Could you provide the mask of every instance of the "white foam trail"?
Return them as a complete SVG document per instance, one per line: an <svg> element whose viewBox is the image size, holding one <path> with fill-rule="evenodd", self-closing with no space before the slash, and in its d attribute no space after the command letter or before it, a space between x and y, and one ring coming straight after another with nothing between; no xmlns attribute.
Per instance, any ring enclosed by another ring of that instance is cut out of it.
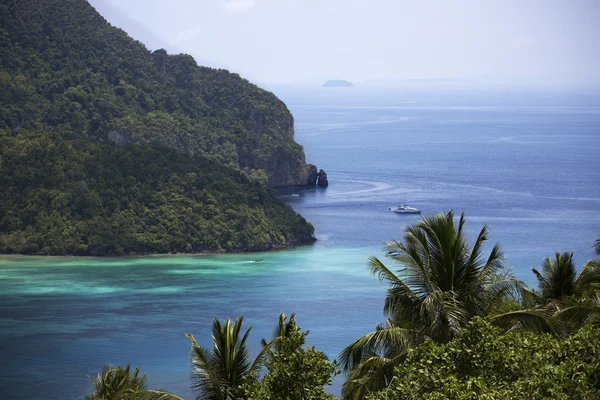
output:
<svg viewBox="0 0 600 400"><path fill-rule="evenodd" d="M372 186L367 189L351 191L347 192L330 194L329 197L335 197L353 195L360 194L369 193L386 190L394 187L390 184L382 182L375 182L359 180L335 180L338 182L345 182L358 183Z"/></svg>

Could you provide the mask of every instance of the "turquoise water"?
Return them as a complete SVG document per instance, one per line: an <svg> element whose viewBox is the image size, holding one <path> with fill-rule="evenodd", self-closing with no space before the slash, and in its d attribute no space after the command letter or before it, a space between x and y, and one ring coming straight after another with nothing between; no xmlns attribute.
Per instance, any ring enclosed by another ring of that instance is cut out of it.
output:
<svg viewBox="0 0 600 400"><path fill-rule="evenodd" d="M106 363L142 365L154 386L167 388L190 399L187 358L190 345L183 333L193 333L204 345L209 345L211 320L215 316L222 318L244 315L248 326L253 325L252 346L256 350L262 337L269 337L280 312L297 312L301 325L311 329L310 341L333 355L356 335L357 327L345 332L339 324L362 322L365 331L379 320L381 313L373 314L380 301L376 285L366 284L363 261L367 249L340 249L320 251L313 248L303 248L285 252L219 256L184 256L106 259L22 257L0 257L1 311L0 327L2 362L0 399L63 399L80 397L90 388L86 376L96 374ZM255 262L258 256L264 261Z"/></svg>
<svg viewBox="0 0 600 400"><path fill-rule="evenodd" d="M91 388L86 375L95 375L106 363L142 365L153 387L163 387L190 400L187 357L189 344L183 333L193 333L202 344L209 345L211 319L244 315L247 326L254 325L251 342L255 351L262 337L269 337L279 312L297 312L300 326L311 330L309 341L333 357L352 340L372 329L382 318L381 310L385 287L369 276L364 265L369 254L379 254L382 241L398 237L404 225L416 221L416 216L391 214L386 208L403 202L421 208L426 214L454 209L467 214L467 227L471 237L485 223L491 224L491 242L500 242L517 277L533 284L530 269L555 251L575 251L578 266L593 256L592 245L600 230L600 170L597 160L600 149L600 102L598 96L581 94L430 93L374 92L359 90L306 92L277 91L296 116L296 139L305 146L308 160L327 170L331 184L327 190L290 190L281 197L315 225L318 242L313 246L282 252L209 256L166 256L131 258L78 258L0 257L0 399L79 399ZM332 389L339 391L339 378Z"/></svg>

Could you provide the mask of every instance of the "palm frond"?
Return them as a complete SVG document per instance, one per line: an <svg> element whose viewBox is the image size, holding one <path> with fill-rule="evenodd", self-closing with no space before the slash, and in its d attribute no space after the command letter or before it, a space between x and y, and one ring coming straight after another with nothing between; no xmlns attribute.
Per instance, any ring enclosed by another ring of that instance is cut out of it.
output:
<svg viewBox="0 0 600 400"><path fill-rule="evenodd" d="M166 392L155 390L143 390L145 391L140 391L133 394L133 396L129 398L123 400L183 400L182 398L172 394Z"/></svg>
<svg viewBox="0 0 600 400"><path fill-rule="evenodd" d="M367 334L358 339L343 350L340 354L340 363L344 371L348 372L358 367L361 363L365 355L372 355L377 354L382 355L388 352L392 349L398 353L412 346L425 340L426 335L413 329L401 328L392 326L383 328Z"/></svg>
<svg viewBox="0 0 600 400"><path fill-rule="evenodd" d="M199 345L193 335L188 334L184 335L192 342L191 348L190 361L192 368L191 374L192 388L195 391L197 400L226 400L223 392L224 378L218 374L222 372L217 364L217 361L211 351Z"/></svg>
<svg viewBox="0 0 600 400"><path fill-rule="evenodd" d="M534 294L528 290L523 282L510 275L498 276L494 279L490 280L481 294L483 300L481 303L480 314L485 316L493 314L501 308L506 308L508 302L513 306L519 306L527 308L531 308L534 303L529 298Z"/></svg>
<svg viewBox="0 0 600 400"><path fill-rule="evenodd" d="M488 281L495 275L504 268L504 254L499 244L495 244L492 249L489 255L485 264L481 270L479 274L479 278L482 283Z"/></svg>
<svg viewBox="0 0 600 400"><path fill-rule="evenodd" d="M578 275L575 280L575 293L580 296L582 296L587 292L592 291L600 285L600 259L594 259L587 262L582 269Z"/></svg>
<svg viewBox="0 0 600 400"><path fill-rule="evenodd" d="M415 306L419 301L417 295L395 274L390 270L376 257L370 257L368 265L371 274L375 275L382 281L387 281L390 286L385 300L384 309L384 314L398 316L402 314L405 310L409 310ZM404 319L411 319L408 316Z"/></svg>
<svg viewBox="0 0 600 400"><path fill-rule="evenodd" d="M181 398L172 394L162 391L146 389L147 380L145 374L140 376L140 368L138 367L132 371L129 365L122 367L121 366L113 367L109 365L103 369L103 372L95 379L89 378L94 384L94 391L85 399L96 400L182 400Z"/></svg>
<svg viewBox="0 0 600 400"><path fill-rule="evenodd" d="M557 251L554 259L546 258L543 263L541 273L534 269L532 270L538 279L540 289L542 293L542 297L546 300L559 300L563 297L572 295L575 290L576 271L573 260L573 253L566 252L562 254Z"/></svg>
<svg viewBox="0 0 600 400"><path fill-rule="evenodd" d="M556 319L562 322L567 328L571 332L581 328L582 326L590 324L595 325L600 325L600 292L596 291L588 297L582 298L573 298L573 300L567 303L565 307L557 311L553 316Z"/></svg>
<svg viewBox="0 0 600 400"><path fill-rule="evenodd" d="M406 354L403 352L394 356L393 358L381 357L377 355L367 355L359 367L347 376L347 379L342 388L342 398L348 400L362 400L369 394L384 389L390 385L393 379L394 368L402 362L405 358Z"/></svg>
<svg viewBox="0 0 600 400"><path fill-rule="evenodd" d="M560 327L556 322L552 320L551 315L547 311L538 309L531 309L529 310L518 310L496 315L489 317L489 320L496 325L504 329L508 332L513 331L531 331L541 333L548 333L557 335L561 333L562 331Z"/></svg>
<svg viewBox="0 0 600 400"><path fill-rule="evenodd" d="M390 241L385 244L385 256L402 267L395 273L376 257L370 257L368 267L371 273L389 285L384 306L384 313L388 318L387 324L356 340L340 354L341 365L349 375L344 391L357 390L350 398L360 398L369 387L380 387L385 384L385 375L375 373L390 360L402 355L406 349L427 339L445 342L461 334L470 319L476 316L485 316L493 312L498 313L501 305L510 300L516 303L522 296L523 284L508 274L499 279L499 274L504 273L502 249L495 245L486 259L483 255L483 247L488 238L489 229L485 225L480 231L472 248L468 245L465 235L466 220L463 212L456 224L454 220L454 214L451 209L448 213L422 217L418 222L406 228L402 241Z"/></svg>

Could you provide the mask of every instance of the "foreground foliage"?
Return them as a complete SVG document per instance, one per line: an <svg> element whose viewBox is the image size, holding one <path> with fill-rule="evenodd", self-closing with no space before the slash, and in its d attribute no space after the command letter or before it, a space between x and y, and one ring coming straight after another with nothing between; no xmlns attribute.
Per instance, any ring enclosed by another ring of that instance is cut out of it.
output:
<svg viewBox="0 0 600 400"><path fill-rule="evenodd" d="M491 316L493 322L512 331L530 331L550 333L557 336L567 336L587 325L600 325L600 260L594 259L587 262L578 273L573 260L573 253L562 253L557 252L554 258L547 258L543 260L541 272L532 267L532 271L538 280L538 290L523 288L518 309L502 314Z"/></svg>
<svg viewBox="0 0 600 400"><path fill-rule="evenodd" d="M285 314L281 314L272 339L268 342L263 339L262 349L252 361L249 355L248 340L251 327L241 336L243 317L239 317L233 322L228 319L222 324L216 318L213 323L212 348L206 348L199 345L194 336L187 334L192 343L190 356L192 387L198 400L234 400L238 399L257 400L330 400L336 398L325 393L324 385L331 385L332 375L337 374L337 364L329 362L325 354L312 347L305 348L304 343L308 332L302 332L295 322L295 314L287 322Z"/></svg>
<svg viewBox="0 0 600 400"><path fill-rule="evenodd" d="M469 328L462 336L447 343L437 343L430 341L408 351L405 360L397 366L389 388L367 396L370 400L413 399L546 399L600 399L600 330L588 325L566 339L558 338L548 334L538 334L531 332L512 332L504 335L502 330L481 319L477 319L470 324Z"/></svg>
<svg viewBox="0 0 600 400"><path fill-rule="evenodd" d="M348 374L343 390L343 399L397 400L406 399L573 399L600 399L600 289L599 259L591 260L578 272L571 253L556 253L555 257L544 259L541 271L533 270L539 284L539 290L526 288L502 267L502 254L496 245L485 259L481 254L482 245L487 239L487 226L482 229L471 249L463 237L464 215L454 226L453 213L425 218L407 229L403 242L391 242L386 245L388 257L404 266L396 275L375 257L368 264L371 271L390 284L383 309L389 317L386 325L352 343L341 354L342 364ZM222 325L216 318L213 327L213 349L202 348L190 334L192 377L198 400L334 400L324 389L339 372L337 361L331 363L324 353L305 345L307 334L297 326L294 313L289 319L281 313L270 341L262 340L262 348L256 358L250 360L247 342L250 328L241 336L242 317ZM100 388L114 385L96 384Z"/></svg>
<svg viewBox="0 0 600 400"><path fill-rule="evenodd" d="M403 241L387 242L385 248L386 256L401 267L396 274L377 258L370 258L369 270L390 285L385 301L384 312L388 319L373 332L360 338L346 348L339 357L349 375L343 391L345 398L361 398L369 391L373 391L386 387L393 377L393 368L404 358L406 350L428 340L443 343L460 336L472 317L488 315L503 305L509 295L518 287L518 283L513 279L499 275L502 271L502 252L497 244L485 258L482 253L482 247L488 238L488 227L483 226L472 248L467 244L464 234L465 217L461 215L457 226L454 221L454 215L451 211L446 214L422 218L417 224L407 227Z"/></svg>
<svg viewBox="0 0 600 400"><path fill-rule="evenodd" d="M241 398L239 388L245 379L258 373L264 356L264 348L252 362L249 357L249 350L247 341L252 328L250 328L240 337L244 317L239 316L233 323L228 318L223 325L218 319L214 318L212 334L213 348L209 349L199 345L193 335L186 334L192 343L190 356L192 387L197 395L196 400L225 400Z"/></svg>
<svg viewBox="0 0 600 400"><path fill-rule="evenodd" d="M92 393L84 398L87 400L182 400L181 398L169 393L157 390L151 390L147 389L147 379L145 374L140 376L140 369L138 366L133 372L128 364L125 368L120 366L114 367L108 366L103 371L96 379L90 379L94 385L94 389Z"/></svg>
<svg viewBox="0 0 600 400"><path fill-rule="evenodd" d="M335 396L326 393L324 386L332 384L332 377L338 374L337 362L331 363L325 354L313 347L304 348L305 339L309 332L303 332L293 323L288 325L285 334L273 343L274 351L268 353L264 365L266 372L263 378L251 377L243 387L243 398L250 400L335 400Z"/></svg>

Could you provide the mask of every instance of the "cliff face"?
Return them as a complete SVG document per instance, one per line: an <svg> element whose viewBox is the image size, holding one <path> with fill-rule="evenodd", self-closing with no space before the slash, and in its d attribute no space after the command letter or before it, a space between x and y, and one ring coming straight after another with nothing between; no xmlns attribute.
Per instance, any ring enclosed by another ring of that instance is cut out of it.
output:
<svg viewBox="0 0 600 400"><path fill-rule="evenodd" d="M234 73L200 66L188 55L168 55L164 49L151 52L120 29L111 26L84 0L19 0L0 4L0 70L22 77L24 103L36 97L36 113L32 114L14 109L8 114L0 116L0 128L32 127L44 116L46 124L52 126L69 125L83 137L100 142L112 141L118 144L159 142L178 151L211 158L221 163L264 170L268 176L268 186L302 185L306 180L306 166L303 148L294 141L294 121L286 105L273 94L261 89Z"/></svg>
<svg viewBox="0 0 600 400"><path fill-rule="evenodd" d="M258 110L252 110L249 119L254 122L253 133L256 137L262 138L265 142L260 144L255 148L242 152L239 156L239 162L241 166L263 170L268 173L268 186L273 187L304 185L307 179L307 168L303 147L294 141L294 120L292 115L281 101L277 106L283 108L277 111L275 120L271 122L269 112Z"/></svg>

